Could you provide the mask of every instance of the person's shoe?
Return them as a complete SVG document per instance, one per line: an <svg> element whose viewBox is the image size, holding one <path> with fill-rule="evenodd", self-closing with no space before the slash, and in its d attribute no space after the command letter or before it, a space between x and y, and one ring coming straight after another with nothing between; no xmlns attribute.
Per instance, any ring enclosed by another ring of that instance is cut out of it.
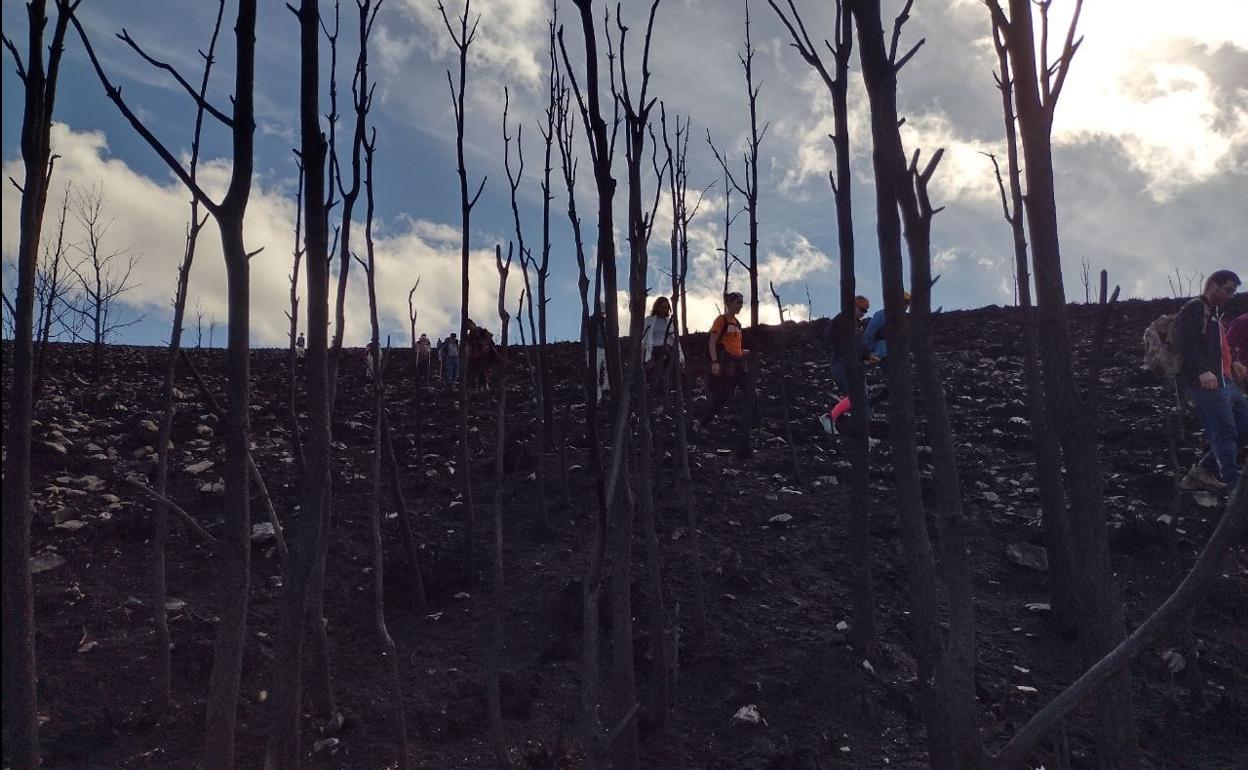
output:
<svg viewBox="0 0 1248 770"><path fill-rule="evenodd" d="M1197 465L1192 467L1182 480L1180 485L1182 489L1190 491L1195 490L1203 490L1215 492L1223 492L1227 490L1227 484L1218 479L1213 473Z"/></svg>
<svg viewBox="0 0 1248 770"><path fill-rule="evenodd" d="M826 434L835 435L837 432L835 425L829 414L823 413L818 416L818 420Z"/></svg>

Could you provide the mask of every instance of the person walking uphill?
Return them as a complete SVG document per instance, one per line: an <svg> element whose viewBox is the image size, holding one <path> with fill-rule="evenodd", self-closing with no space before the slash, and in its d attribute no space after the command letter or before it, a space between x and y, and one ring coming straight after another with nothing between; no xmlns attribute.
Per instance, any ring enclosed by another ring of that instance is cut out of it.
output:
<svg viewBox="0 0 1248 770"><path fill-rule="evenodd" d="M831 434L836 432L835 421L851 409L852 405L849 395L850 391L846 362L852 356L857 356L860 362L878 362L878 360L866 346L861 322L869 310L871 304L865 296L856 296L855 300L854 315L852 320L843 311L834 316L828 327L827 333L831 348L831 373L833 381L842 397L827 412L817 416L825 432ZM845 327L846 323L852 323L851 347L845 348Z"/></svg>
<svg viewBox="0 0 1248 770"><path fill-rule="evenodd" d="M1219 270L1210 275L1205 284L1202 295L1186 303L1176 316L1175 331L1180 357L1178 384L1185 390L1206 433L1211 449L1191 469L1183 480L1183 488L1222 491L1238 484L1241 471L1237 464L1238 448L1248 442L1248 400L1234 378L1235 373L1225 327L1222 322L1222 310L1241 285L1239 277L1231 270Z"/></svg>
<svg viewBox="0 0 1248 770"><path fill-rule="evenodd" d="M708 384L711 396L704 415L693 426L693 432L697 434L710 424L735 391L740 389L744 398L738 409L738 425L736 439L738 457L747 458L751 456L750 431L754 423L756 399L748 350L743 348L742 329L737 317L743 305L743 295L737 291L724 295L725 311L713 321L708 338L708 350L711 362L711 369Z"/></svg>
<svg viewBox="0 0 1248 770"><path fill-rule="evenodd" d="M653 303L650 315L646 317L642 337L642 348L644 372L652 401L657 402L659 411L662 411L662 401L668 390L674 363L678 365L683 364L683 354L676 342L674 323L671 318L671 303L667 297L661 295Z"/></svg>

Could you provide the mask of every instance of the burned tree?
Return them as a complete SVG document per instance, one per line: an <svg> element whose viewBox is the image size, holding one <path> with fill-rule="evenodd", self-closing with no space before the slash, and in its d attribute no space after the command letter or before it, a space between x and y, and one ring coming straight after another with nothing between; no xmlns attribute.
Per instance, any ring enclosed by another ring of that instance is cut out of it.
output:
<svg viewBox="0 0 1248 770"><path fill-rule="evenodd" d="M155 492L163 499L168 493L167 489L172 431L176 408L175 381L189 286L190 271L195 257L199 234L207 222L207 216L200 215L201 203L197 197L192 197L187 227L183 258L178 273L173 305L173 316L163 381L163 408L158 437L158 457L156 473ZM157 687L156 704L160 713L165 714L170 706L172 681L171 640L166 612L167 585L166 580L166 548L169 532L168 505L163 501L157 503L154 511L155 531L152 541L152 604L156 634ZM197 95L196 114L187 169L191 181L196 183L204 117L204 105L224 10L224 2L220 2L207 50L200 53L205 64Z"/></svg>
<svg viewBox="0 0 1248 770"><path fill-rule="evenodd" d="M67 181L61 206L55 243L44 243L43 254L37 271L35 288L39 314L35 327L37 349L34 354L34 376L32 390L32 403L37 404L42 391L47 348L53 336L52 329L54 323L64 326L64 317L67 312L72 312L72 306L65 300L69 287L61 268L71 244L65 240L65 226L70 207L71 183Z"/></svg>
<svg viewBox="0 0 1248 770"><path fill-rule="evenodd" d="M254 164L254 84L256 0L240 0L235 28L236 48L235 79L231 116L225 114L187 87L196 104L231 130L233 161L228 187L220 202L211 199L172 153L157 138L123 99L119 89L109 81L78 19L72 20L106 93L126 119L216 220L221 236L228 282L227 417L225 424L226 459L224 500L225 527L215 552L218 566L220 622L215 647L208 706L204 766L212 769L233 767L237 701L246 633L250 556L250 500L248 475L250 403L249 360L250 306L250 256L244 241L244 219Z"/></svg>
<svg viewBox="0 0 1248 770"><path fill-rule="evenodd" d="M848 78L853 42L853 20L843 1L837 1L834 34L835 44L824 41L833 56L833 69L829 73L792 0L788 0L786 14L774 0L769 0L769 4L789 31L793 46L807 63L819 73L832 98L834 132L831 137L836 156L836 169L828 173L836 209L840 270L840 311L844 319L854 318L856 292L855 247L852 223L852 204L848 125ZM850 538L854 616L853 639L867 650L873 646L876 634L875 603L871 572L871 551L869 481L869 414L864 371L857 355L844 358L851 402L861 407L851 411L850 455L852 464ZM835 342L844 350L854 350L854 329L848 322L839 332L841 338Z"/></svg>
<svg viewBox="0 0 1248 770"><path fill-rule="evenodd" d="M767 131L769 123L759 129L757 107L761 84L755 86L753 66L755 51L752 44L750 29L751 25L748 0L745 1L745 53L737 55L744 72L750 123L750 131L743 160L743 181L739 182L730 169L726 152L721 154L712 142L708 129L707 140L725 176L726 196L729 183L745 198L744 212L748 214L748 238L745 244L748 249L748 262L743 264L749 276L750 288L750 327L757 327L760 302L758 275L758 206L759 198L758 165L759 147ZM728 254L726 226L725 241L725 294L727 290Z"/></svg>
<svg viewBox="0 0 1248 770"><path fill-rule="evenodd" d="M464 151L465 111L465 99L468 51L475 38L480 19L479 15L469 26L471 0L465 0L464 10L459 18L458 33L453 26L443 4L439 1L438 6L447 30L458 53L458 87L448 68L447 79L451 94L456 130L457 173L459 181L461 225L461 298L459 336L461 346L466 343L468 330L470 246L470 232L471 214L484 188L487 177L483 177L475 193L470 196ZM471 451L469 440L467 412L468 406L467 367L461 367L458 373L458 432L460 453L458 474L461 478L464 515L463 554L464 581L471 582L474 577L473 546L475 537L475 517L471 481Z"/></svg>
<svg viewBox="0 0 1248 770"><path fill-rule="evenodd" d="M1046 429L1050 422L1047 415L1040 369L1038 333L1032 296L1031 277L1024 217L1024 202L1018 150L1017 127L1013 104L1013 80L1009 65L1009 53L998 29L994 29L994 46L998 55L999 69L996 79L1001 94L1005 133L1008 191L996 158L990 155L1002 201L1003 215L1010 227L1014 252L1015 289L1021 312L1024 370L1031 421L1031 430L1042 525L1049 566L1050 602L1057 629L1067 635L1075 629L1074 588L1071 559L1070 526L1065 505L1060 453L1056 432Z"/></svg>
<svg viewBox="0 0 1248 770"><path fill-rule="evenodd" d="M1080 41L1075 37L1082 3L1078 1L1056 60L1050 65L1048 3L1040 3L1041 41L1037 52L1030 1L1010 0L1008 17L998 0L988 3L994 29L1008 54L1009 76L1013 84L1013 102L1022 149L1026 189L1024 197L1036 292L1036 323L1047 427L1056 434L1061 451L1065 495L1069 508L1072 577L1087 589L1073 593L1076 620L1085 666L1090 666L1125 638L1125 625L1119 590L1110 561L1095 411L1076 381L1063 282L1051 139L1054 112ZM1097 741L1103 766L1110 768L1138 767L1140 760L1129 674L1125 670L1105 685L1098 695Z"/></svg>
<svg viewBox="0 0 1248 770"><path fill-rule="evenodd" d="M492 575L492 591L490 611L490 638L487 662L486 684L488 717L498 763L503 770L509 770L512 766L507 747L501 707L500 688L501 655L504 642L504 586L503 525L505 481L504 467L507 396L507 355L510 316L505 307L507 277L514 253L510 243L506 261L501 258L501 246L496 245L496 266L499 274L498 311L500 322L500 337L499 344L501 359L496 376L498 380L494 456Z"/></svg>
<svg viewBox="0 0 1248 770"><path fill-rule="evenodd" d="M5 716L10 731L7 743L15 767L30 770L39 767L37 681L35 662L35 624L31 574L29 570L31 465L30 455L33 396L32 378L34 295L39 246L51 169L50 131L65 34L79 1L56 0L57 16L45 64L44 33L48 20L45 0L32 0L27 4L28 38L25 60L7 34L2 41L12 54L25 96L20 144L24 173L20 206L17 291L10 310L13 320L12 380L5 441L3 505L3 589L4 601L3 668Z"/></svg>
<svg viewBox="0 0 1248 770"><path fill-rule="evenodd" d="M889 343L887 370L891 396L890 433L902 544L906 555L915 656L930 759L936 768L975 768L983 756L978 734L974 681L974 620L954 446L930 337L930 248L928 241L932 211L926 200L926 185L941 155L937 153L922 172L917 171L917 158L908 167L899 132L896 85L898 72L923 44L923 40L900 56L897 45L911 5L908 1L894 23L891 45L886 48L879 0L849 0L858 31L860 59L871 111L879 251ZM939 571L928 532L916 450L918 426L910 368L913 355L936 465L936 506L942 558ZM908 318L903 297L902 218L911 258L915 318ZM948 607L948 637L942 629L941 600L937 588L937 575L943 575Z"/></svg>
<svg viewBox="0 0 1248 770"><path fill-rule="evenodd" d="M114 221L106 216L104 206L105 198L103 184L98 184L88 189L79 191L71 203L71 211L82 232L83 240L75 246L83 258L66 264L75 281L74 296L71 301L73 311L80 316L90 336L74 335L92 346L92 375L97 378L102 371L104 343L116 332L141 320L120 321L119 317L121 296L136 287L131 278L139 257L127 247L113 250L103 244Z"/></svg>
<svg viewBox="0 0 1248 770"><path fill-rule="evenodd" d="M405 770L410 767L405 711L403 702L399 661L396 645L386 626L384 591L384 554L381 530L382 462L386 401L384 379L386 367L378 365L374 371L372 394L374 416L371 467L372 486L369 506L371 539L373 620L380 655L385 661L391 688L391 705L399 756L398 769ZM380 350L380 331L376 290L377 269L373 235L373 225L375 209L374 162L376 147L376 129L364 144L366 209L365 230L365 260L360 261L366 275L372 343L375 350ZM376 6L369 10L370 0L361 0L360 5L362 30L370 26Z"/></svg>

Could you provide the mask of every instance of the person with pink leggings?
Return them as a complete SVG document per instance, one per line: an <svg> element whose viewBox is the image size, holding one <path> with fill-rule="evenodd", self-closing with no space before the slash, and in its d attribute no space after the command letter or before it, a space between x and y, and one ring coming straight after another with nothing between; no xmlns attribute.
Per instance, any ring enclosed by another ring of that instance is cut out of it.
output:
<svg viewBox="0 0 1248 770"><path fill-rule="evenodd" d="M825 432L832 434L836 432L835 421L852 408L851 400L848 395L850 390L847 371L845 364L847 358L852 355L857 355L860 361L871 362L877 360L865 343L863 337L862 322L870 308L870 302L865 296L855 297L854 318L850 321L844 312L837 314L830 322L827 333L831 348L831 367L833 380L839 392L845 395L826 412L817 416ZM853 323L853 349L844 350L844 327L846 323Z"/></svg>

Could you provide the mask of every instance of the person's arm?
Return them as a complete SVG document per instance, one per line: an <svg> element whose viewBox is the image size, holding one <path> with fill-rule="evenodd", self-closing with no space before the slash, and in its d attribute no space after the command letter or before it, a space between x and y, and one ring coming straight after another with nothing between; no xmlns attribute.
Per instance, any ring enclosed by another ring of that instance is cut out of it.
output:
<svg viewBox="0 0 1248 770"><path fill-rule="evenodd" d="M647 316L643 328L642 343L643 363L647 363L651 360L653 345L653 329L655 321L655 316Z"/></svg>

